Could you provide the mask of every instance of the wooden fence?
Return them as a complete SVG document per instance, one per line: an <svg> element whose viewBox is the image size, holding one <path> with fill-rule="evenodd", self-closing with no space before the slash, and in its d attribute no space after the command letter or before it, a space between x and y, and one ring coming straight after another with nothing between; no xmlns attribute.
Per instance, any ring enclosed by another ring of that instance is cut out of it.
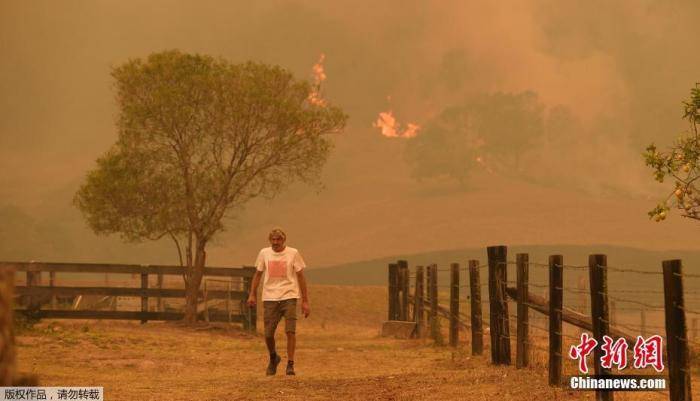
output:
<svg viewBox="0 0 700 401"><path fill-rule="evenodd" d="M11 306L12 304L14 272L12 269L0 269L0 386L12 386L16 373L16 362L14 338L14 329Z"/></svg>
<svg viewBox="0 0 700 401"><path fill-rule="evenodd" d="M530 338L530 328L537 328L548 332L548 347L539 349L547 353L548 379L550 386L563 385L562 361L563 347L562 337L569 337L578 343L581 339L564 333L563 322L592 333L598 345L592 354L595 375L611 375L610 370L601 367L603 336L624 339L628 346L627 352L632 351L639 336L645 336L650 328L665 331L665 353L669 388L668 396L671 401L691 400L691 384L689 342L687 334L686 314L700 315L700 312L685 307L683 279L699 279L700 275L685 274L680 260L663 261L660 271L643 270L608 266L606 255L590 255L587 266L573 266L564 264L562 255L551 255L547 264L530 262L528 254L517 254L514 262L507 261L507 248L503 246L487 247L488 264L480 265L478 260L469 260L467 269L462 269L458 263L452 263L448 269L439 269L435 264L425 267L427 279L423 279L424 266L416 266L412 276L406 261L389 264L388 300L389 320L415 321L415 334L419 337L425 336L425 327L430 325L429 336L441 343L438 315L449 320L449 345L458 346L459 327L471 329L471 349L473 356L483 353L483 329L482 304L488 304L491 360L494 364L511 364L511 317L516 319L516 368L530 366L529 354L536 345ZM634 274L652 278L657 277L662 290L635 288L634 281L628 281L629 286L621 292L648 295L657 293L663 295L663 305L652 305L640 300L641 295L634 299L615 297L609 294L608 272L624 274L627 281ZM616 303L629 303L639 306L641 325L632 327L618 322L610 305ZM443 307L438 302L438 275L440 271L449 272L449 294L449 308ZM570 288L565 286L564 275L565 270L576 270L587 275L589 287ZM582 306L590 304L589 313L563 306L564 291L582 297ZM547 284L532 283L529 267L539 267L547 270ZM481 301L480 269L488 269L488 301ZM547 317L549 327L538 327L530 322L529 310L536 311ZM650 326L646 314L656 310L664 314L664 326ZM470 308L469 316L460 311L460 289L469 287L467 298ZM596 398L600 400L613 400L613 391L597 391ZM517 280L509 281L508 275L508 265L514 265ZM468 285L460 285L460 273L469 271ZM545 290L547 298L528 291L531 286ZM516 301L516 316L508 312L508 300ZM415 279L414 294L410 295L410 277ZM698 325L693 318L693 332ZM655 394L664 396L665 392L656 391Z"/></svg>
<svg viewBox="0 0 700 401"><path fill-rule="evenodd" d="M183 319L184 315L183 311L167 311L163 309L162 298L185 298L185 288L163 288L164 276L170 275L183 276L186 268L178 266L63 263L34 263L0 262L0 271L9 271L26 272L26 285L14 287L15 296L20 296L25 307L14 311L37 318L106 319L139 320L144 323L150 320L170 321ZM255 308L250 308L245 304L255 271L254 267L228 268L206 267L204 273L204 287L199 293L199 300L203 301L198 309L198 317L209 321L242 323L244 328L254 332L256 328L257 313ZM139 311L116 310L88 310L58 309L56 301L57 297L75 297L89 295L98 295L116 297L140 297L141 307ZM128 274L140 276L140 287L92 286L59 286L56 275L63 273L80 273L85 275L98 273L109 274ZM226 278L230 280L237 277L242 280L242 288L234 290L230 283L227 289L208 289L206 283L213 280L208 277ZM215 311L208 309L209 300L226 300L226 311ZM42 285L41 272L49 273L49 285ZM156 276L157 280L156 288L149 288L149 276ZM156 311L149 309L149 298L157 299ZM231 302L239 302L238 313L232 313Z"/></svg>

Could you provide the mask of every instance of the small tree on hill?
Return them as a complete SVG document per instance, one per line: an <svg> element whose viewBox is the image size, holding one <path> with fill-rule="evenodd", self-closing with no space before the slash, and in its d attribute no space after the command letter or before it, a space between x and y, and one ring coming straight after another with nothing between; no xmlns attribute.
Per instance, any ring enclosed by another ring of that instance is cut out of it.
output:
<svg viewBox="0 0 700 401"><path fill-rule="evenodd" d="M187 267L185 277L186 296L185 321L190 323L196 320L197 297L205 265L206 247L214 235L223 229L223 219L252 199L260 196L273 197L294 180L317 182L332 145L326 134L340 132L344 127L347 117L339 108L311 103L308 96L315 90L308 82L295 80L290 73L279 67L256 63L234 64L207 56L184 54L177 50L151 54L146 60L134 59L112 70L116 85L118 141L97 162L97 168L89 172L85 182L75 195L74 203L83 213L90 227L98 234L118 233L127 241L155 240L168 236L175 242L182 265Z"/></svg>
<svg viewBox="0 0 700 401"><path fill-rule="evenodd" d="M528 91L519 93L505 93L481 94L473 96L458 105L449 107L426 123L424 127L416 137L409 140L406 146L405 158L411 169L411 173L414 178L419 179L447 176L464 185L470 174L475 168L483 166L509 175L518 174L522 154L527 151L528 147L542 137L544 132L543 106L534 92Z"/></svg>
<svg viewBox="0 0 700 401"><path fill-rule="evenodd" d="M696 182L700 177L700 139L697 126L700 122L700 84L696 84L696 87L691 89L691 95L689 100L684 102L684 118L688 120L690 126L690 130L681 134L671 148L666 152L659 152L657 148L653 143L648 146L644 154L646 165L651 167L654 171L654 178L662 184L667 177L674 179L674 186L664 202L660 203L647 214L656 221L661 221L666 218L671 206L675 206L680 212L683 217L700 220L700 195L696 186Z"/></svg>

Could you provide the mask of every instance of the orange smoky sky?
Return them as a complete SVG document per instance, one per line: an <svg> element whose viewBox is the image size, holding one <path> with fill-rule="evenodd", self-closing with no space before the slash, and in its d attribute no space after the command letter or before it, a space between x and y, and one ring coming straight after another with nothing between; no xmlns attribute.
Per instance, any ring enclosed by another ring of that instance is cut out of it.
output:
<svg viewBox="0 0 700 401"><path fill-rule="evenodd" d="M691 51L700 32L698 1L611 1L565 2L552 0L436 2L405 1L359 2L281 1L265 2L232 1L66 2L36 1L4 1L0 3L0 161L0 201L51 227L64 227L59 233L75 242L117 244L91 235L70 202L73 194L94 162L116 139L116 113L110 70L127 60L171 48L220 56L237 63L252 60L278 64L304 79L312 79L311 66L321 66L322 99L342 108L350 117L346 131L334 139L336 145L324 171L325 190L319 194L297 185L271 203L260 201L235 215L211 256L216 263L245 262L250 249L258 247L269 225L299 225L297 239L308 247L313 258L322 264L407 251L480 244L481 239L467 235L463 243L439 240L415 237L403 248L391 244L385 227L403 220L385 213L384 204L400 206L405 220L429 224L428 211L415 206L434 188L449 192L455 189L443 181L418 183L410 177L403 151L408 139L387 141L373 125L379 112L391 110L401 123L419 125L418 138L435 115L475 94L534 92L544 108L545 119L553 109L565 109L575 124L547 143L551 148L525 160L529 174L544 177L550 190L573 191L596 201L633 199L641 213L639 225L646 224L645 207L651 208L660 192L639 154L650 141L668 145L686 126L681 118L681 103L699 77L700 52ZM319 236L344 220L354 212L358 234L345 239L363 252L353 256L342 241L324 246L317 244ZM661 247L687 247L693 245L684 239L693 224L668 222L648 230L663 230ZM304 223L267 210L291 207L302 217L325 204L334 204L325 223L314 220ZM505 239L517 242L597 241L600 237L591 232L573 236L509 236ZM49 258L96 260L99 255L57 249L43 252ZM650 233L617 242L641 246L654 236ZM142 254L159 260L170 256L164 244L161 253L146 247ZM471 193L456 191L453 196L469 203ZM460 232L445 217L442 228ZM531 213L545 213L533 205Z"/></svg>

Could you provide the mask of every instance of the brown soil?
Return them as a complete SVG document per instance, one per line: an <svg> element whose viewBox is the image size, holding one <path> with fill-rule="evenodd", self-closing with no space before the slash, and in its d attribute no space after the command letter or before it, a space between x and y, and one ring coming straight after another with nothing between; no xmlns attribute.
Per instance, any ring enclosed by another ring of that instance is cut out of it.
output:
<svg viewBox="0 0 700 401"><path fill-rule="evenodd" d="M311 288L312 317L299 320L295 378L283 376L265 377L267 353L261 336L248 334L236 327L223 324L200 324L194 327L185 327L179 324L152 322L142 325L137 322L46 320L19 334L17 340L20 371L37 373L43 386L105 386L105 400L263 400L267 399L310 400L593 400L593 393L548 387L545 354L535 350L532 368L517 370L513 367L493 366L488 359L488 348L485 356L470 356L470 344L463 341L457 348L435 346L430 340L400 340L379 337L379 332L385 313L385 291L376 287L315 286ZM617 393L616 400L667 399L667 394L647 393ZM284 336L278 332L278 350L285 360L286 348ZM546 339L538 339L537 346L546 346ZM565 369L572 369L572 361L565 361ZM470 335L463 331L460 338L467 339Z"/></svg>

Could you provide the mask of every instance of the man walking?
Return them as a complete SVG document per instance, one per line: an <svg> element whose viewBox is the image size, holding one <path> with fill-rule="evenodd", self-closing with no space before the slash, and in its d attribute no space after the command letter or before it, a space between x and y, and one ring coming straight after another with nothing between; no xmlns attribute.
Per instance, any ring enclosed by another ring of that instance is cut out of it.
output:
<svg viewBox="0 0 700 401"><path fill-rule="evenodd" d="M296 326L296 311L297 299L302 298L301 307L304 317L308 317L310 312L307 287L303 272L305 264L297 249L285 246L286 235L281 228L274 228L269 235L270 247L264 248L259 252L256 262L256 273L253 278L249 297L247 301L249 306L254 307L257 301L257 287L263 277L262 297L264 310L264 328L265 340L270 356L270 361L266 371L266 375L275 375L278 365L281 361L281 357L277 354L275 344L275 332L278 324L284 315L285 321L285 330L287 337L287 349L288 361L286 371L286 375L294 375L295 332Z"/></svg>

